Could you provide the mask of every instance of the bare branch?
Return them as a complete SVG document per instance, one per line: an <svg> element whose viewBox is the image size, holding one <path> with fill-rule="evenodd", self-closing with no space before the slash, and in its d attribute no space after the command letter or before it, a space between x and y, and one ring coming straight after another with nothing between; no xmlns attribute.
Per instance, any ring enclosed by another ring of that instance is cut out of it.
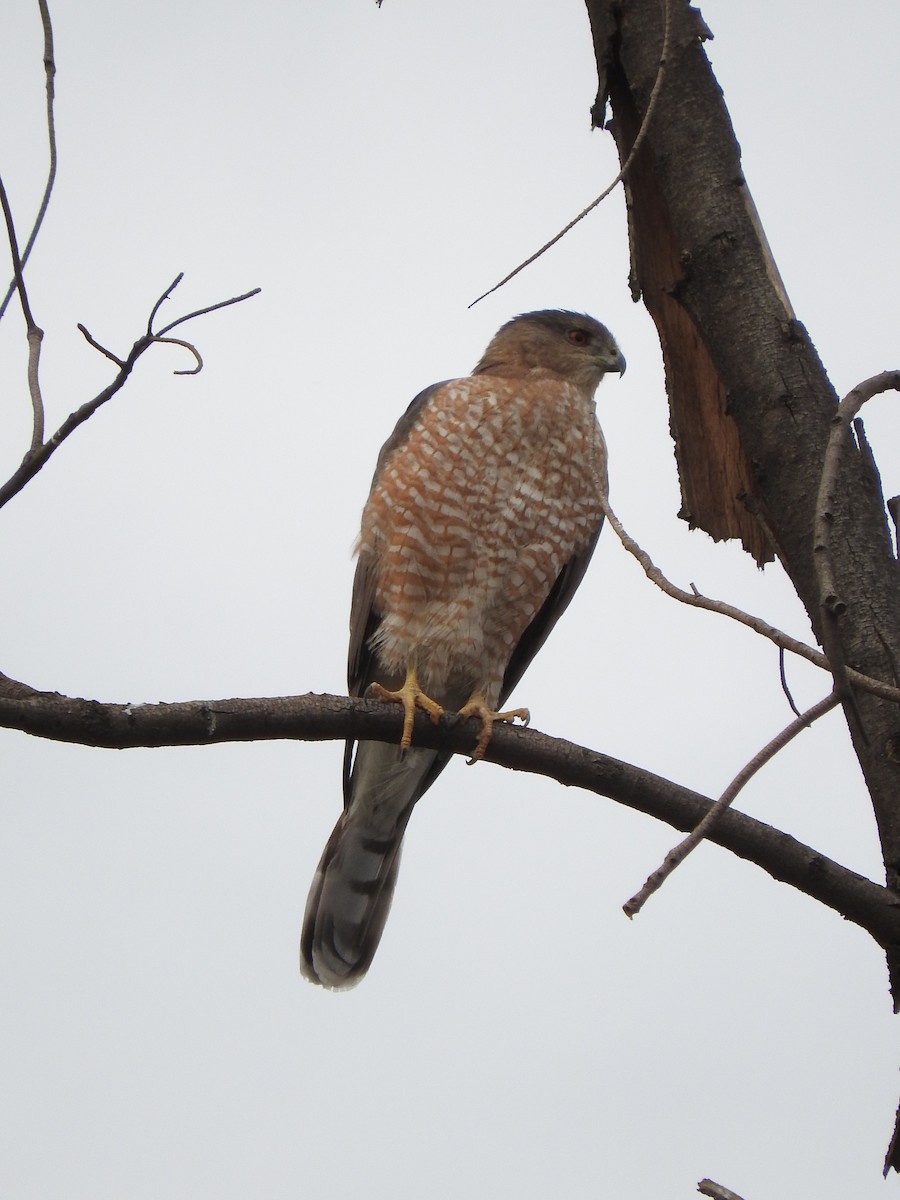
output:
<svg viewBox="0 0 900 1200"><path fill-rule="evenodd" d="M33 411L32 451L43 441L44 412L39 380L40 351L43 333L34 320L24 281L13 216L4 183L0 178L0 200L6 225L9 247L14 271L15 283L26 324L26 333L29 349L27 378Z"/></svg>
<svg viewBox="0 0 900 1200"><path fill-rule="evenodd" d="M795 716L799 718L801 714L795 703L787 682L785 666L785 652L783 647L779 647L779 671L781 686L789 705Z"/></svg>
<svg viewBox="0 0 900 1200"><path fill-rule="evenodd" d="M874 396L889 390L900 390L900 371L883 372L864 381L848 393L840 403L832 420L832 426L825 452L816 505L814 532L815 540L814 546L816 567L820 586L820 603L825 614L838 617L846 608L846 603L837 593L831 554L831 529L833 524L838 471L842 447L850 434L850 425L865 403Z"/></svg>
<svg viewBox="0 0 900 1200"><path fill-rule="evenodd" d="M521 263L496 284L469 304L470 308L497 291L549 250L607 198L627 174L645 137L662 87L669 48L671 20L671 0L664 0L665 8L663 41L657 73L641 126L625 162L611 183L586 207L545 244Z"/></svg>
<svg viewBox="0 0 900 1200"><path fill-rule="evenodd" d="M104 404L121 390L138 360L148 348L158 341L173 341L189 349L202 367L200 355L192 345L179 339L167 339L162 334L149 333L141 335L134 343L125 359L120 359L94 339L82 324L80 330L90 345L118 365L118 372L110 384L69 416L48 440L32 448L11 478L0 487L0 509L26 485L42 468L48 459L76 428L85 422ZM189 314L171 323L168 329L193 318L237 303L258 293L261 289L257 288L240 296L229 299ZM180 280L180 275L153 307L154 314Z"/></svg>
<svg viewBox="0 0 900 1200"><path fill-rule="evenodd" d="M27 378L33 413L33 424L31 450L34 450L40 446L43 440L44 432L44 409L39 378L40 355L43 336L43 331L35 325L31 325L28 330L27 337L29 352L27 371Z"/></svg>
<svg viewBox="0 0 900 1200"><path fill-rule="evenodd" d="M124 366L124 361L94 339L88 330L82 323L78 323L77 327L89 344L110 360L120 367Z"/></svg>
<svg viewBox="0 0 900 1200"><path fill-rule="evenodd" d="M144 336L136 341L113 381L93 398L70 415L49 439L27 454L17 470L4 485L0 486L0 508L22 490L26 485L41 469L63 441L121 389L138 359L155 340L151 337Z"/></svg>
<svg viewBox="0 0 900 1200"><path fill-rule="evenodd" d="M196 363L194 368L172 371L176 375L194 375L199 373L203 367L203 361L201 355L193 344L185 340L171 337L158 336L154 336L154 341L158 343L164 343L178 345L188 350L195 357Z"/></svg>
<svg viewBox="0 0 900 1200"><path fill-rule="evenodd" d="M172 293L184 278L184 272L179 272L167 289L163 292L154 305L149 316L146 331L148 335L153 335L153 322L160 308L165 301L170 298Z"/></svg>
<svg viewBox="0 0 900 1200"><path fill-rule="evenodd" d="M106 748L181 746L284 739L313 741L350 738L399 742L403 716L398 707L373 700L323 695L252 699L231 699L163 704L108 704L39 691L0 675L0 726L55 740ZM712 800L664 778L583 747L528 729L502 725L495 727L484 761L539 775L604 796L688 832L712 809ZM893 892L834 862L789 835L731 809L716 824L709 839L829 907L866 930L882 946L900 944L900 902ZM414 744L470 756L477 737L475 723L449 714L436 726L421 712L414 721Z"/></svg>
<svg viewBox="0 0 900 1200"><path fill-rule="evenodd" d="M158 340L173 329L182 324L195 318L244 301L255 296L261 292L261 288L257 287L245 293L191 312L171 322L153 336Z"/></svg>
<svg viewBox="0 0 900 1200"><path fill-rule="evenodd" d="M55 65L52 27L49 10L46 0L38 0L44 36L43 60L45 73L46 119L49 147L49 162L48 175L39 209L21 257L20 268L24 268L30 256L44 219L49 203L55 180L57 168L57 150L54 111L55 87ZM14 277L0 306L0 318L1 320L18 285L18 279Z"/></svg>
<svg viewBox="0 0 900 1200"><path fill-rule="evenodd" d="M830 665L837 689L853 715L861 737L868 743L868 735L851 688L853 680L845 658L842 640L837 631L837 620L846 609L846 603L837 591L831 549L831 532L837 500L837 480L842 451L850 435L850 425L866 401L888 390L900 390L900 371L881 373L862 382L841 401L834 416L824 456L814 515L814 561L819 590L819 607L822 623L822 640L828 652Z"/></svg>
<svg viewBox="0 0 900 1200"><path fill-rule="evenodd" d="M822 652L791 636L764 621L725 602L711 599L694 590L688 592L669 581L641 547L625 530L606 498L601 498L601 504L607 519L625 548L641 565L649 579L668 595L682 603L726 616L746 626L783 649L794 653L826 671L831 671L829 661ZM848 675L854 685L890 701L900 702L900 689L849 668Z"/></svg>
<svg viewBox="0 0 900 1200"><path fill-rule="evenodd" d="M703 1179L698 1184L697 1191L713 1200L743 1200L740 1196L729 1189L709 1179Z"/></svg>
<svg viewBox="0 0 900 1200"><path fill-rule="evenodd" d="M838 705L841 696L835 691L800 716L777 735L745 765L698 825L688 836L668 853L661 866L649 876L642 888L622 908L630 919L635 917L649 898L700 843L709 837L716 824L730 807L739 793L751 778L802 730L807 728L817 719Z"/></svg>

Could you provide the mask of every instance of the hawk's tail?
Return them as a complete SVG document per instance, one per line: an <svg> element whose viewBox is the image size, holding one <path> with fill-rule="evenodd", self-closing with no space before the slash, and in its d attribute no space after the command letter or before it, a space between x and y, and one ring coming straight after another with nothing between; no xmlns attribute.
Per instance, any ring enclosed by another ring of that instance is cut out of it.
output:
<svg viewBox="0 0 900 1200"><path fill-rule="evenodd" d="M348 803L326 845L308 897L301 938L301 971L307 979L333 989L352 988L368 970L380 940L390 908L399 865L402 837L421 787L437 756L435 751L414 748L402 753L398 746L367 742L358 746Z"/></svg>

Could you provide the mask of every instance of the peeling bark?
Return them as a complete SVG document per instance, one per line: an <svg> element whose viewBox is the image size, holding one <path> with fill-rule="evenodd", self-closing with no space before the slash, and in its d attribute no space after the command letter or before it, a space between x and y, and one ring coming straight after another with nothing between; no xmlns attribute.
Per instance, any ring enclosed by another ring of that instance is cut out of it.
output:
<svg viewBox="0 0 900 1200"><path fill-rule="evenodd" d="M864 438L846 439L837 486L830 551L842 611L829 617L824 613L815 570L813 526L824 452L838 400L804 326L796 319L771 254L742 171L739 149L725 104L702 44L710 35L699 14L683 0L670 0L671 31L663 84L649 127L626 182L635 290L658 325L686 518L716 538L738 537L759 563L775 553L790 577L828 658L895 684L900 666L900 582L877 471ZM660 64L665 8L657 0L586 0L597 51L600 93L592 111L597 122L609 101L613 117L611 127L623 163L639 130ZM845 715L872 800L883 851L887 885L900 891L900 715L897 705L859 692L844 697ZM895 1007L900 1003L900 956L888 953Z"/></svg>

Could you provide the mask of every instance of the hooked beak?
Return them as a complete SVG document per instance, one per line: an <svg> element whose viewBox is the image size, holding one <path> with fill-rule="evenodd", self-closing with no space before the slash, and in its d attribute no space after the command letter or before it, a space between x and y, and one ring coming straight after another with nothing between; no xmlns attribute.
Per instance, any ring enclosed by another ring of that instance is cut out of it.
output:
<svg viewBox="0 0 900 1200"><path fill-rule="evenodd" d="M598 361L603 368L605 373L610 373L615 372L622 376L626 370L626 361L624 355L616 348L615 353L606 353L599 357Z"/></svg>

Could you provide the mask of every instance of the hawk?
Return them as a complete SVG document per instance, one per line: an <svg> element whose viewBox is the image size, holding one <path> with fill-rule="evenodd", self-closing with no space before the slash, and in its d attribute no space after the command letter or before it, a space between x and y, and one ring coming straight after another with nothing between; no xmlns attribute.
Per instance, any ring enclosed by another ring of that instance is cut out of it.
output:
<svg viewBox="0 0 900 1200"><path fill-rule="evenodd" d="M497 712L539 650L582 579L603 523L601 500L607 489L606 446L595 415L594 392L605 373L625 371L625 361L608 329L590 317L557 309L517 315L497 332L470 376L435 384L416 396L380 453L362 520L351 608L348 680L350 695L373 694L405 708L401 744L347 742L344 761L344 809L322 855L308 898L301 939L301 970L307 979L333 989L351 988L366 972L380 941L396 881L402 839L413 808L444 767L450 755L410 745L415 709L422 708L437 722L444 708L478 719L481 728L473 759L485 753L494 720L528 719L527 709Z"/></svg>

